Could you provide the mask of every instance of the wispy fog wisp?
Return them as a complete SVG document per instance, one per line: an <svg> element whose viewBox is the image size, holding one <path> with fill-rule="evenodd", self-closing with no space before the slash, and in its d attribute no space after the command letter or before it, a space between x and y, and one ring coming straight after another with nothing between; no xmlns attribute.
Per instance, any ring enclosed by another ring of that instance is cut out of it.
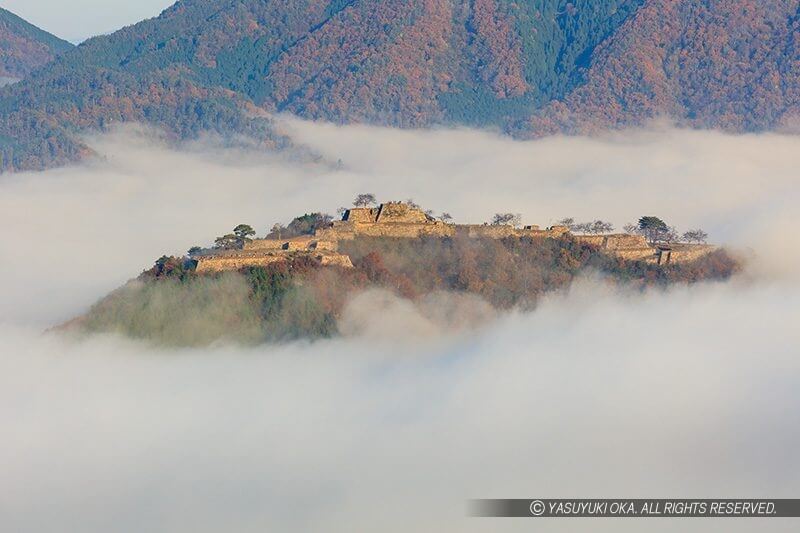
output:
<svg viewBox="0 0 800 533"><path fill-rule="evenodd" d="M126 130L91 141L105 158L81 167L0 177L0 427L5 428L0 443L0 529L11 531L193 531L530 531L533 522L466 518L467 497L796 497L800 488L800 466L794 458L798 446L800 285L797 273L800 138L774 135L732 137L716 133L664 130L629 132L601 139L561 138L522 143L471 131L413 132L313 124L284 119L286 131L325 157L318 163L294 162L270 155L221 150L208 141L177 152L153 140L149 132ZM461 221L482 221L499 211L521 212L526 222L545 225L565 216L608 219L619 225L653 213L680 227L704 227L715 240L753 251L747 275L731 281L633 295L588 276L566 293L551 295L533 313L513 313L476 328L492 310L459 295L434 296L417 307L382 293L362 294L342 319L343 339L253 348L218 346L203 350L163 350L107 335L76 342L40 331L74 315L166 253L180 253L245 221L263 233L273 224L313 210L334 210L360 192L373 192L381 199L409 198ZM753 521L537 521L536 529L749 531ZM793 531L794 522L767 519L756 524L765 531ZM454 331L440 321L444 315L470 327Z"/></svg>

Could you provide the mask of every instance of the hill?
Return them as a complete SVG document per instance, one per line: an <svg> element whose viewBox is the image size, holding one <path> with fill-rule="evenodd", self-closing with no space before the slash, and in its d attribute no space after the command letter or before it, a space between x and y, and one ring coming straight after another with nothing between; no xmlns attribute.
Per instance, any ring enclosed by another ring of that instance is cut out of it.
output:
<svg viewBox="0 0 800 533"><path fill-rule="evenodd" d="M0 8L0 77L9 80L22 79L29 75L32 71L53 60L55 56L72 48L72 44L34 26L5 9Z"/></svg>
<svg viewBox="0 0 800 533"><path fill-rule="evenodd" d="M353 329L353 315L380 313L395 300L447 328L462 326L479 327L498 312L532 309L545 294L564 289L585 272L598 273L609 282L632 289L728 278L740 267L724 250L712 246L673 243L652 247L642 235L573 235L565 225L542 230L532 226L520 228L507 224L454 224L435 219L413 204L389 202L374 208L363 207L347 209L341 222L319 212L300 216L284 227L277 224L265 239L253 239L252 227L240 224L232 234L218 238L213 249L194 247L186 257L160 257L155 266L96 304L86 315L66 324L65 329L87 332L112 332L167 345L204 345L223 339L250 343L333 336ZM370 303L371 295L383 295Z"/></svg>
<svg viewBox="0 0 800 533"><path fill-rule="evenodd" d="M301 0L290 2L255 0L182 0L155 18L82 43L20 84L0 90L0 148L5 169L38 169L73 161L89 153L78 137L81 131L106 128L119 121L143 121L162 127L176 139L192 138L203 130L249 135L273 147L284 142L271 132L268 113L286 111L306 118L410 127L452 124L495 127L525 136L558 132L581 132L639 124L652 117L666 116L690 125L742 131L770 129L790 124L800 93L797 38L800 0L681 0L585 0L580 2L492 0Z"/></svg>

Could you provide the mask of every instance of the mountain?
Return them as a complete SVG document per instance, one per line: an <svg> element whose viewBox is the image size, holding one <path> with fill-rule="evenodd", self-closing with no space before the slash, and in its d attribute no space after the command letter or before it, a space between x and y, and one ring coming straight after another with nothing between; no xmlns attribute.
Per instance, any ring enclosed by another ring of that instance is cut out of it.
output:
<svg viewBox="0 0 800 533"><path fill-rule="evenodd" d="M171 346L204 346L223 340L250 344L353 334L353 310L385 308L398 299L445 330L485 326L497 313L531 309L548 294L566 289L588 270L602 274L604 282L633 290L731 278L741 267L725 249L702 244L663 243L660 252L641 235L619 234L574 235L564 226L541 230L498 223L490 225L445 223L430 216L415 204L388 201L375 208L364 207L348 209L340 222L322 213L303 214L263 238L255 238L252 227L239 224L232 234L216 238L214 248L193 247L188 256L163 256L137 278L100 300L90 311L58 329L79 333L111 333Z"/></svg>
<svg viewBox="0 0 800 533"><path fill-rule="evenodd" d="M562 132L579 133L637 124L662 115L687 125L753 132L790 125L800 100L798 29L800 0L386 0L182 0L163 12L160 16L86 42L56 59L21 83L0 90L0 149L3 169L40 169L77 160L90 152L80 141L80 133L127 121L142 121L161 127L176 139L192 138L207 130L223 134L245 134L273 147L285 142L271 131L269 113L286 111L311 119L415 127L448 124L495 127L524 136Z"/></svg>
<svg viewBox="0 0 800 533"><path fill-rule="evenodd" d="M68 50L74 46L70 43L60 39L30 24L7 10L0 8L0 77L9 80L16 80L28 76L32 71L53 60L55 56Z"/></svg>
<svg viewBox="0 0 800 533"><path fill-rule="evenodd" d="M540 134L557 132L590 133L599 127L612 128L641 123L647 119L665 116L689 126L718 128L738 132L788 128L797 129L800 112L800 5L799 1L767 0L749 1L737 0L688 1L651 0L619 28L615 36L596 49L584 84L573 91L562 101L552 102L523 128Z"/></svg>

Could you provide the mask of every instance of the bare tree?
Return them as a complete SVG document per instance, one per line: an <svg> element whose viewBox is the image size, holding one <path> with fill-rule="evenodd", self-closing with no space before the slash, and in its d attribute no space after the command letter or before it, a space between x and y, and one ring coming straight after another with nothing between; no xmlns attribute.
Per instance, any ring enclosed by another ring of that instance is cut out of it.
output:
<svg viewBox="0 0 800 533"><path fill-rule="evenodd" d="M673 243L680 242L681 237L677 230L674 226L670 226L661 236L662 242L667 243Z"/></svg>
<svg viewBox="0 0 800 533"><path fill-rule="evenodd" d="M600 234L609 233L613 231L614 227L611 223L599 220L595 220L591 225L590 229L590 233L595 234Z"/></svg>
<svg viewBox="0 0 800 533"><path fill-rule="evenodd" d="M592 227L591 223L574 223L570 228L571 231L578 234L587 234L591 232Z"/></svg>
<svg viewBox="0 0 800 533"><path fill-rule="evenodd" d="M588 222L577 223L573 217L567 217L558 221L557 224L569 228L571 232L581 234L599 234L612 232L614 228L613 224L599 220Z"/></svg>
<svg viewBox="0 0 800 533"><path fill-rule="evenodd" d="M498 213L494 215L491 224L494 225L510 225L515 226L521 224L521 215L512 213Z"/></svg>
<svg viewBox="0 0 800 533"><path fill-rule="evenodd" d="M641 234L641 233L637 225L628 223L623 228L623 230L628 234L633 235L637 235Z"/></svg>
<svg viewBox="0 0 800 533"><path fill-rule="evenodd" d="M421 206L414 201L414 200L410 198L404 201L404 203L410 207L416 209L421 209Z"/></svg>
<svg viewBox="0 0 800 533"><path fill-rule="evenodd" d="M358 194L353 203L355 207L366 207L371 205L375 205L377 202L376 198L374 194L368 193Z"/></svg>
<svg viewBox="0 0 800 533"><path fill-rule="evenodd" d="M442 213L439 218L442 222L448 223L452 222L453 218L449 213Z"/></svg>
<svg viewBox="0 0 800 533"><path fill-rule="evenodd" d="M270 238L280 239L286 231L286 227L281 223L277 223L272 226L270 231L267 236Z"/></svg>
<svg viewBox="0 0 800 533"><path fill-rule="evenodd" d="M575 223L575 219L571 217L566 217L556 222L557 225L565 226L571 228Z"/></svg>
<svg viewBox="0 0 800 533"><path fill-rule="evenodd" d="M682 236L682 240L688 243L705 244L708 238L708 234L701 229L695 229L684 232Z"/></svg>

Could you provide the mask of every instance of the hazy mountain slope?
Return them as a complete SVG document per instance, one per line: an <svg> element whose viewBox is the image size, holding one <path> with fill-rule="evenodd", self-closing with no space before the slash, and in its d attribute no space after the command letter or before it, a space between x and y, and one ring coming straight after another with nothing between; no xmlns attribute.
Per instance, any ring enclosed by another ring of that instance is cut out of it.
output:
<svg viewBox="0 0 800 533"><path fill-rule="evenodd" d="M668 116L692 125L742 131L775 128L790 123L800 94L798 0L466 0L183 0L152 19L91 40L66 53L19 84L0 89L0 150L3 169L42 168L78 159L88 152L80 141L80 132L104 128L121 121L141 121L159 126L177 139L191 138L206 130L227 134L244 134L271 145L282 141L270 131L269 112L288 111L307 118L413 127L447 124L493 126L526 135L563 131L582 132L641 123L651 117Z"/></svg>
<svg viewBox="0 0 800 533"><path fill-rule="evenodd" d="M796 0L727 0L697 1L651 0L612 37L597 50L585 84L574 91L561 102L552 103L523 128L540 134L559 131L578 133L591 132L601 127L617 127L641 123L647 119L665 116L686 125L722 128L735 131L753 131L791 126L800 116L800 3Z"/></svg>
<svg viewBox="0 0 800 533"><path fill-rule="evenodd" d="M30 24L7 10L0 8L0 78L9 78L18 79L26 77L33 70L53 60L56 55L70 49L73 45L54 36Z"/></svg>
<svg viewBox="0 0 800 533"><path fill-rule="evenodd" d="M0 143L4 169L42 168L74 160L87 153L77 133L123 121L143 121L159 125L178 138L192 137L202 130L246 134L270 141L269 125L262 111L290 111L306 117L407 126L423 126L444 122L475 124L503 124L521 112L526 113L581 81L577 73L594 47L628 17L643 0L586 0L580 10L570 10L563 0L543 0L522 5L509 0L360 0L348 1L184 0L167 9L161 16L84 43L23 83L0 90Z"/></svg>

